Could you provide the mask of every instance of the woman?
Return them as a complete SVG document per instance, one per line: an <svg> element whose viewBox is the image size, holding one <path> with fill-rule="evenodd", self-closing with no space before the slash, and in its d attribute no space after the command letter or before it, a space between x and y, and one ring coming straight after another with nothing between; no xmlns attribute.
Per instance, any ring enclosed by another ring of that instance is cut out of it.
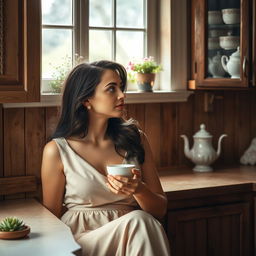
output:
<svg viewBox="0 0 256 256"><path fill-rule="evenodd" d="M122 118L124 110L124 92L126 88L126 72L124 67L114 62L106 61L100 61L89 64L81 64L74 68L66 79L63 96L61 116L52 140L44 148L42 166L43 202L48 209L70 227L75 238L82 248L84 255L129 255L133 256L140 255L169 255L168 241L161 225L154 217L159 218L163 217L166 211L167 203L166 197L161 187L148 142L145 136L139 129L134 121L126 121ZM106 170L107 164L132 163L137 167L132 170L132 178L107 175ZM68 209L65 214L61 216L63 203Z"/></svg>

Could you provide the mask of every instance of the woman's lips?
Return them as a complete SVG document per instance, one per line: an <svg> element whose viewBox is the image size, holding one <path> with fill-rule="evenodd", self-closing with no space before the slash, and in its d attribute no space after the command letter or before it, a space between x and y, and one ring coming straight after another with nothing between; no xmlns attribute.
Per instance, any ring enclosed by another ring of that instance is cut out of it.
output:
<svg viewBox="0 0 256 256"><path fill-rule="evenodd" d="M124 104L120 104L115 107L115 108L122 109L124 106Z"/></svg>

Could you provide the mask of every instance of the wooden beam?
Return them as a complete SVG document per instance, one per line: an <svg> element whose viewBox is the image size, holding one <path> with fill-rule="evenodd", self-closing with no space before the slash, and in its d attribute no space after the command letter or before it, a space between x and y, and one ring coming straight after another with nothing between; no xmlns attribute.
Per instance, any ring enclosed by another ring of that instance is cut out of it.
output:
<svg viewBox="0 0 256 256"><path fill-rule="evenodd" d="M34 176L18 176L16 177L12 177L0 178L0 195L7 195L20 193L29 192L33 192L37 190L36 177Z"/></svg>

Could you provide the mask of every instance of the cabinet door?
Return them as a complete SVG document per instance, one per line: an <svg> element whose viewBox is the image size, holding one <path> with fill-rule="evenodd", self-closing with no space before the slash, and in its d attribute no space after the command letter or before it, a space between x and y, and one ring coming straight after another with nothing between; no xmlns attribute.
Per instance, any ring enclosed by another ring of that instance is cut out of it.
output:
<svg viewBox="0 0 256 256"><path fill-rule="evenodd" d="M0 102L17 102L40 101L40 46L41 36L40 0L16 0L8 1L0 0Z"/></svg>
<svg viewBox="0 0 256 256"><path fill-rule="evenodd" d="M207 208L198 208L186 210L181 210L169 212L168 217L168 235L170 240L171 254L173 256L204 256L208 255L217 256L246 256L253 255L252 250L252 223L250 213L249 203L241 203L239 204L226 205Z"/></svg>
<svg viewBox="0 0 256 256"><path fill-rule="evenodd" d="M249 83L249 44L250 46L249 27L250 11L249 0L231 0L227 1L217 0L194 0L192 6L193 27L192 28L192 54L195 54L192 58L192 71L197 88L221 88L248 87Z"/></svg>

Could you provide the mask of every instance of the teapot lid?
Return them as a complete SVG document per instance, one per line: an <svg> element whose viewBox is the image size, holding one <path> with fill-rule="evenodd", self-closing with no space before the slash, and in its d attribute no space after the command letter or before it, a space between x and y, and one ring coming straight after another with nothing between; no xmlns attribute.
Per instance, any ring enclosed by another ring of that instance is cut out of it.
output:
<svg viewBox="0 0 256 256"><path fill-rule="evenodd" d="M239 58L240 56L240 48L238 45L237 49L238 50L231 54L232 58L233 57Z"/></svg>
<svg viewBox="0 0 256 256"><path fill-rule="evenodd" d="M200 130L192 137L197 138L211 138L212 136L210 133L205 130L205 124L201 124L200 126Z"/></svg>

